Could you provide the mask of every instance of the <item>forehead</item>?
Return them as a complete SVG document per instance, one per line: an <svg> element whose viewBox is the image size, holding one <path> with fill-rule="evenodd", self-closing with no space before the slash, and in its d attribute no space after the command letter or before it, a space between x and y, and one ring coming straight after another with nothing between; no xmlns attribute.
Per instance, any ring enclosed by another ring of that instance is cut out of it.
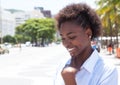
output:
<svg viewBox="0 0 120 85"><path fill-rule="evenodd" d="M60 31L60 34L66 34L72 32L70 33L75 33L80 32L84 29L82 27L72 22L64 22L66 23L62 23L59 31Z"/></svg>

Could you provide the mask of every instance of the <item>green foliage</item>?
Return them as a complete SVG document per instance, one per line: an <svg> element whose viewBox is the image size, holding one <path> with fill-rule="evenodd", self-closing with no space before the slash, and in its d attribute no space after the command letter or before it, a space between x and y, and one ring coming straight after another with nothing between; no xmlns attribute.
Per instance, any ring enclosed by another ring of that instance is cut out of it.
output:
<svg viewBox="0 0 120 85"><path fill-rule="evenodd" d="M117 32L120 32L119 28L120 28L119 24L120 22L120 1L118 0L100 0L96 1L96 2L98 6L99 6L97 10L97 12L100 16L102 21L104 33L103 35L106 36L116 36L116 32L118 34Z"/></svg>
<svg viewBox="0 0 120 85"><path fill-rule="evenodd" d="M3 37L3 42L6 43L4 42L15 44L16 42L15 38L10 35L7 35Z"/></svg>
<svg viewBox="0 0 120 85"><path fill-rule="evenodd" d="M103 28L103 36L110 36L111 38L110 43L112 43L113 42L112 37L115 36L116 38L116 42L115 40L116 44L116 46L117 48L119 43L118 42L118 37L120 33L120 24L119 26L120 20L120 1L118 0L100 0L96 1L99 7L97 11L101 18L104 30Z"/></svg>
<svg viewBox="0 0 120 85"><path fill-rule="evenodd" d="M16 33L17 41L20 42L24 42L26 41L25 37L27 37L27 39L29 39L32 43L36 43L38 46L38 42L42 44L40 45L44 45L46 43L50 43L54 40L55 30L55 23L53 19L49 18L46 18L42 19L30 19L25 22L26 23L19 25L21 26L16 27Z"/></svg>
<svg viewBox="0 0 120 85"><path fill-rule="evenodd" d="M26 41L30 41L32 39L28 36L25 36L21 34L17 34L15 35L16 43L25 43Z"/></svg>

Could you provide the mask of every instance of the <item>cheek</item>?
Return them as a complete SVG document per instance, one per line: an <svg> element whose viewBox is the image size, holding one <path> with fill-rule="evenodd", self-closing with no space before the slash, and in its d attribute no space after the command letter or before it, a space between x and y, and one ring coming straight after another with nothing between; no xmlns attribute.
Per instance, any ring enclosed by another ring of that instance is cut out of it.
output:
<svg viewBox="0 0 120 85"><path fill-rule="evenodd" d="M81 37L77 39L76 42L74 42L78 47L82 47L87 46L89 41L87 37L82 37L81 39Z"/></svg>

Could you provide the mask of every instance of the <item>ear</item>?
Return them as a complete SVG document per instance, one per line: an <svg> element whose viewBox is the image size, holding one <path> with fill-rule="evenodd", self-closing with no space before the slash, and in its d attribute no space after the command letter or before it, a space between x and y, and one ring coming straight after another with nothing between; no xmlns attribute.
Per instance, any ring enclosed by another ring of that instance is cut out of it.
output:
<svg viewBox="0 0 120 85"><path fill-rule="evenodd" d="M87 34L88 38L90 38L91 40L92 34L92 30L89 28L87 28L85 32Z"/></svg>

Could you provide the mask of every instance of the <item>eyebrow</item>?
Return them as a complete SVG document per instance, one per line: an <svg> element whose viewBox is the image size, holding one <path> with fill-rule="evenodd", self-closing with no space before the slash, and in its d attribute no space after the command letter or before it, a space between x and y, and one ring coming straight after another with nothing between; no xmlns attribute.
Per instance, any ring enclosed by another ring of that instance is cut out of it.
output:
<svg viewBox="0 0 120 85"><path fill-rule="evenodd" d="M66 34L68 35L73 34L75 32L70 32L68 33ZM61 36L63 35L61 34L60 34Z"/></svg>
<svg viewBox="0 0 120 85"><path fill-rule="evenodd" d="M68 35L73 34L75 32L70 32L68 33L66 34Z"/></svg>

